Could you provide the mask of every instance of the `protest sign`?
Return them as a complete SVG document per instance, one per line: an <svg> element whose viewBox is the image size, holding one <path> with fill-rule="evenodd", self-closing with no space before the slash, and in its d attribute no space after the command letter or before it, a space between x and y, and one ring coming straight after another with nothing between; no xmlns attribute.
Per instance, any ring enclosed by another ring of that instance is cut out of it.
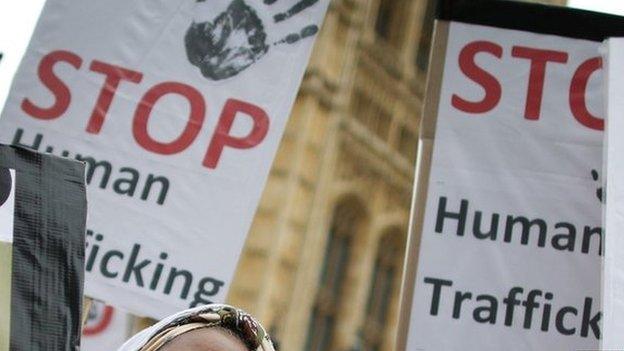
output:
<svg viewBox="0 0 624 351"><path fill-rule="evenodd" d="M282 1L214 0L135 1L115 0L88 2L77 0L51 0L46 3L28 50L15 79L0 124L0 140L86 161L90 204L87 238L86 294L137 314L158 318L184 308L224 300L248 230L307 63L313 42L327 8L328 0Z"/></svg>
<svg viewBox="0 0 624 351"><path fill-rule="evenodd" d="M624 39L608 39L604 49L605 81L605 91L607 124L605 140L605 166L606 190L604 213L605 239L604 265L603 272L603 306L604 316L603 327L604 335L601 349L608 350L615 350L624 349L624 235L624 219L622 215L624 211L624 188L622 182L624 178L624 100L622 96L624 89Z"/></svg>
<svg viewBox="0 0 624 351"><path fill-rule="evenodd" d="M603 111L601 95L602 73L598 50L601 40L610 33L624 32L624 21L616 17L552 7L506 1L440 1L421 135L410 239L403 298L402 323L399 350L551 350L598 349L601 317L600 284L602 241L600 177L602 165Z"/></svg>
<svg viewBox="0 0 624 351"><path fill-rule="evenodd" d="M43 349L74 351L80 347L81 307L84 276L84 237L86 221L86 193L84 181L84 165L78 162L59 158L55 156L38 154L29 150L0 145L0 351Z"/></svg>
<svg viewBox="0 0 624 351"><path fill-rule="evenodd" d="M126 340L131 335L132 329L132 316L123 311L98 301L94 301L91 306L86 323L83 328L81 350L86 351L104 351L117 350Z"/></svg>

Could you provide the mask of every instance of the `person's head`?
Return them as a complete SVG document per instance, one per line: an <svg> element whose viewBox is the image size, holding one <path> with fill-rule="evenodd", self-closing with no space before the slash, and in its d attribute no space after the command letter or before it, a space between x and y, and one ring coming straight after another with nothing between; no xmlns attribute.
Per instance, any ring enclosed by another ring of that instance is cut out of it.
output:
<svg viewBox="0 0 624 351"><path fill-rule="evenodd" d="M207 328L197 329L186 333L175 338L161 347L160 351L186 351L190 350L195 351L248 351L247 347L243 342L240 337L229 330L221 327L211 327Z"/></svg>
<svg viewBox="0 0 624 351"><path fill-rule="evenodd" d="M275 351L268 335L259 323L255 321L252 317L243 311L230 306L214 304L184 311L165 319L153 326L141 332L125 343L118 351L253 351Z"/></svg>

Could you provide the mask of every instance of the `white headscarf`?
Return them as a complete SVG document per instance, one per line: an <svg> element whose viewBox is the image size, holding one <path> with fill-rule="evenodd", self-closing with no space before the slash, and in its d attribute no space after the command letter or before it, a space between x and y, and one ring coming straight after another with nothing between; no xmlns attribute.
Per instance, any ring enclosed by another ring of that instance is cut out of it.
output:
<svg viewBox="0 0 624 351"><path fill-rule="evenodd" d="M242 340L251 351L275 351L269 336L261 325L247 313L232 306L221 304L212 304L194 308L177 313L162 320L153 326L146 329L137 334L125 343L118 351L155 351L176 337L193 330L218 326L230 330Z"/></svg>

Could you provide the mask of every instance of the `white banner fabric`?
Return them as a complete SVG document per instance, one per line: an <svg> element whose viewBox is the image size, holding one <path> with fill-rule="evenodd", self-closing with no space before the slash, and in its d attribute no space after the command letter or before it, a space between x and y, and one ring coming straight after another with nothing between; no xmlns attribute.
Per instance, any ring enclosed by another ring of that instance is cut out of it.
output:
<svg viewBox="0 0 624 351"><path fill-rule="evenodd" d="M598 177L602 166L602 124L601 73L598 43L555 36L451 22L445 56L432 59L444 61L444 68L442 81L433 154L414 297L412 308L407 350L563 350L598 349L600 335L601 209Z"/></svg>
<svg viewBox="0 0 624 351"><path fill-rule="evenodd" d="M15 198L15 170L0 167L0 242L4 242L11 243L13 240L14 218Z"/></svg>
<svg viewBox="0 0 624 351"><path fill-rule="evenodd" d="M604 313L602 349L607 350L617 350L624 349L624 235L624 187L622 183L624 176L624 100L622 94L624 87L624 39L608 39L605 46L604 57L606 77L606 89L605 93L607 110L607 123L605 143L606 156L605 161L607 194L605 208L605 246L603 276L603 307Z"/></svg>
<svg viewBox="0 0 624 351"><path fill-rule="evenodd" d="M131 315L113 307L100 302L94 301L91 306L88 317L82 333L81 346L81 351L107 351L116 350L131 336L133 324L133 319Z"/></svg>
<svg viewBox="0 0 624 351"><path fill-rule="evenodd" d="M327 7L328 0L277 1L223 0L110 0L104 1L48 0L29 47L16 76L0 122L0 141L17 144L87 162L89 209L86 261L86 294L140 315L158 318L191 306L224 300L272 162L300 84L317 33Z"/></svg>

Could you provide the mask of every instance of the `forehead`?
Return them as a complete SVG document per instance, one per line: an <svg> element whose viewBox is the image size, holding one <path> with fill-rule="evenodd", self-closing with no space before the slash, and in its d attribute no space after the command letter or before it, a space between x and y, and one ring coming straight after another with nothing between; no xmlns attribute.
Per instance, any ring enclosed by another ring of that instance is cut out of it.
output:
<svg viewBox="0 0 624 351"><path fill-rule="evenodd" d="M192 331L184 334L176 338L162 347L159 351L248 351L244 344L235 336L220 328L205 328Z"/></svg>

